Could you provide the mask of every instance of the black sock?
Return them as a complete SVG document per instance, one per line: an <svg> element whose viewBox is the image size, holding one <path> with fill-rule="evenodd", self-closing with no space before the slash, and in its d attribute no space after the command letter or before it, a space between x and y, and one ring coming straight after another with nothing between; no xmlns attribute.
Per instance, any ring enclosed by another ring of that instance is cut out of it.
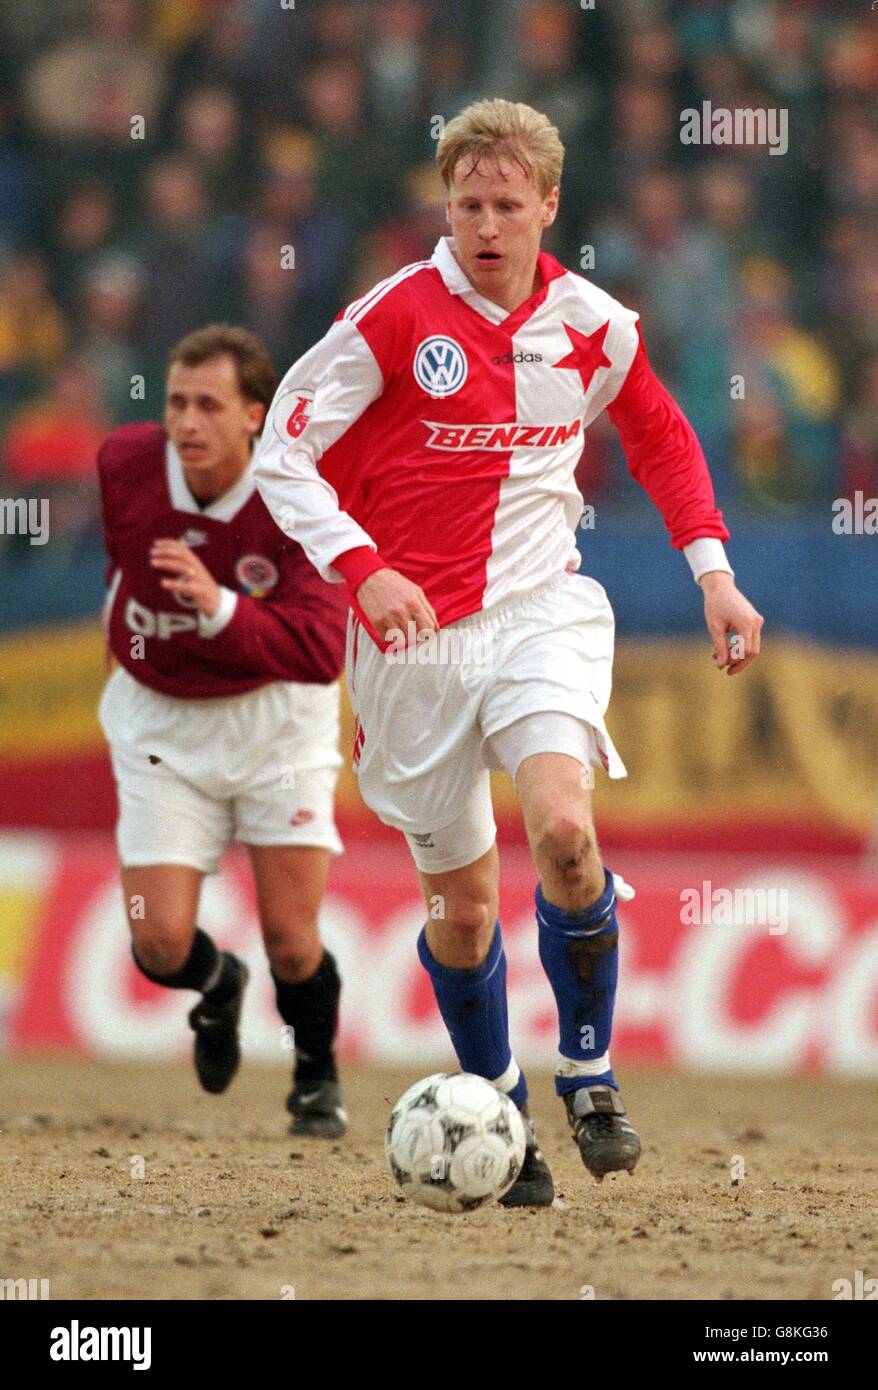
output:
<svg viewBox="0 0 878 1390"><path fill-rule="evenodd" d="M237 981L237 969L228 953L220 952L209 935L199 928L196 928L192 947L185 963L177 972L169 975L158 975L145 968L132 950L136 964L145 977L162 986L175 989L190 989L205 992L205 986L210 986L210 997L220 1002L233 994Z"/></svg>
<svg viewBox="0 0 878 1390"><path fill-rule="evenodd" d="M337 1025L339 1000L341 984L334 957L325 950L316 972L309 979L296 983L285 983L271 972L275 984L277 1008L284 1022L293 1028L295 1051L295 1080L297 1084L321 1080L337 1080L333 1048Z"/></svg>

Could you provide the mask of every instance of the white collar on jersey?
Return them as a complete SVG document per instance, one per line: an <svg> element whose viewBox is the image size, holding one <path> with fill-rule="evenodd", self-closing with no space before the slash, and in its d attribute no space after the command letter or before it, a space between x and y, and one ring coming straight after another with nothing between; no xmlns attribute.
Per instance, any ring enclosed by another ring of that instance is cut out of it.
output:
<svg viewBox="0 0 878 1390"><path fill-rule="evenodd" d="M239 479L230 489L203 508L199 506L186 481L180 456L169 438L166 447L166 478L172 506L176 511L189 512L224 522L230 522L251 497L255 489L254 469L256 452L253 448L247 467Z"/></svg>
<svg viewBox="0 0 878 1390"><path fill-rule="evenodd" d="M450 237L441 237L437 243L432 256L432 262L438 270L448 291L466 298L467 302L480 313L495 323L499 323L509 317L509 311L482 296L473 286L453 255L454 238Z"/></svg>

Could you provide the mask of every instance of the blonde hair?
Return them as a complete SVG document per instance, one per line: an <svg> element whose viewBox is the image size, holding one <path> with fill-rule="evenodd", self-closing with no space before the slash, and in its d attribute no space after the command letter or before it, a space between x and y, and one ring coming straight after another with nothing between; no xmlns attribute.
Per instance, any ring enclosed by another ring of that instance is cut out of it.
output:
<svg viewBox="0 0 878 1390"><path fill-rule="evenodd" d="M467 107L447 124L437 146L436 161L446 189L450 190L458 161L462 158L471 158L469 173L484 158L496 163L503 159L515 161L536 186L542 198L560 181L564 155L564 148L557 130L545 115L524 103L497 98L481 100Z"/></svg>

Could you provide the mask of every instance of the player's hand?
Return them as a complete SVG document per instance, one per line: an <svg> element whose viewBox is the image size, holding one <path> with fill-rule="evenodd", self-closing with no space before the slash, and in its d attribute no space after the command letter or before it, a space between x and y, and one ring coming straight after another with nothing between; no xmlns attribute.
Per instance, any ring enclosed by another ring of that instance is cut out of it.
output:
<svg viewBox="0 0 878 1390"><path fill-rule="evenodd" d="M357 587L355 596L363 612L383 641L391 630L399 630L405 637L404 645L409 645L409 623L413 624L412 646L417 639L417 633L422 630L439 632L439 625L432 606L421 588L390 567L374 571Z"/></svg>
<svg viewBox="0 0 878 1390"><path fill-rule="evenodd" d="M214 616L219 606L221 595L219 586L196 554L190 548L175 540L163 539L154 542L150 554L150 562L153 567L171 572L176 578L161 578L161 587L189 598L206 617L210 618Z"/></svg>
<svg viewBox="0 0 878 1390"><path fill-rule="evenodd" d="M764 620L735 585L732 576L724 571L713 571L702 575L699 582L705 597L705 621L714 645L713 659L719 669L725 669L728 675L733 675L744 669L760 652L761 636Z"/></svg>

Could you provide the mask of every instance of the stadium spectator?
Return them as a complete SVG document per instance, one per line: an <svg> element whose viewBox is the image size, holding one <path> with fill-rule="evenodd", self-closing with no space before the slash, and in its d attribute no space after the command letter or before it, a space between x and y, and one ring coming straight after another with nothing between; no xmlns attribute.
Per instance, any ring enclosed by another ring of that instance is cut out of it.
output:
<svg viewBox="0 0 878 1390"><path fill-rule="evenodd" d="M134 0L89 0L86 27L40 55L25 76L25 92L32 122L41 135L66 144L98 137L122 141L131 139L130 115L134 113L142 116L148 125L156 112L162 89L162 61L140 34L141 9Z"/></svg>
<svg viewBox="0 0 878 1390"><path fill-rule="evenodd" d="M142 364L136 345L137 318L142 304L143 274L138 262L127 256L117 254L104 256L96 262L85 279L82 289L81 322L77 352L78 360L88 366L96 379L111 422L117 424L149 418L150 403L139 386Z"/></svg>
<svg viewBox="0 0 878 1390"><path fill-rule="evenodd" d="M4 461L8 477L19 486L65 482L90 484L93 479L96 451L106 433L108 423L96 377L83 362L71 358L58 372L45 396L21 408L13 417L4 442Z"/></svg>
<svg viewBox="0 0 878 1390"><path fill-rule="evenodd" d="M444 33L441 42L433 43L428 52L426 82L429 93L430 117L462 109L478 96L474 56L470 48L463 39L452 33ZM432 142L430 129L422 133L421 152L424 158L430 159Z"/></svg>
<svg viewBox="0 0 878 1390"><path fill-rule="evenodd" d="M37 254L23 252L10 257L0 271L0 409L16 404L32 391L38 388L46 373L61 363L68 335L62 314L50 291L45 263Z"/></svg>
<svg viewBox="0 0 878 1390"><path fill-rule="evenodd" d="M369 286L394 273L402 265L429 258L439 238L447 233L445 208L446 194L434 162L413 167L406 176L404 187L405 205L399 216L391 218L366 238L352 290L354 294L365 293Z"/></svg>
<svg viewBox="0 0 878 1390"><path fill-rule="evenodd" d="M656 170L673 167L680 159L679 127L676 108L669 91L638 80L625 80L619 85L614 94L609 138L602 157L598 157L596 172L600 175L603 201L618 209L644 177Z"/></svg>
<svg viewBox="0 0 878 1390"><path fill-rule="evenodd" d="M755 257L744 264L740 276L740 301L734 357L735 367L744 385L744 395L737 401L733 419L737 432L738 459L741 479L750 495L765 502L792 504L833 498L838 484L837 461L839 444L838 417L840 384L831 355L821 339L801 329L791 317L791 276L777 261Z"/></svg>
<svg viewBox="0 0 878 1390"><path fill-rule="evenodd" d="M813 57L816 44L816 14L806 6L781 0L773 5L751 7L747 14L739 6L739 23L734 27L739 46L761 81L770 87L780 102L789 110L791 125L804 132L817 117L819 98L819 73Z"/></svg>
<svg viewBox="0 0 878 1390"><path fill-rule="evenodd" d="M535 0L522 8L518 27L517 60L510 75L497 77L505 94L531 105L535 104L556 124L565 147L565 194L560 204L557 225L546 238L544 248L563 257L565 241L573 254L584 237L578 234L587 221L588 209L593 206L593 191L601 185L602 172L597 154L596 128L601 108L601 94L596 80L580 71L577 62L580 22L575 10L558 0Z"/></svg>
<svg viewBox="0 0 878 1390"><path fill-rule="evenodd" d="M730 250L718 231L696 216L697 210L688 204L683 176L664 168L646 174L633 185L622 212L596 228L596 279L617 294L634 285L642 318L649 329L651 361L663 379L676 382L680 399L710 459L717 494L724 502L731 487L731 434L729 380L731 368L732 278ZM624 476L624 463L616 450L616 476ZM698 315L692 314L692 303L698 304Z"/></svg>
<svg viewBox="0 0 878 1390"><path fill-rule="evenodd" d="M738 264L745 256L768 249L762 244L760 229L754 222L754 194L751 176L746 169L726 161L704 165L699 176L697 186L700 210L706 226L721 239L727 255Z"/></svg>
<svg viewBox="0 0 878 1390"><path fill-rule="evenodd" d="M269 131L261 146L261 172L257 186L255 220L251 219L244 234L239 265L241 280L238 307L234 315L264 340L276 361L284 360L284 354L302 354L335 314L349 271L350 247L344 222L337 212L320 204L315 184L321 149L314 136L287 126Z"/></svg>
<svg viewBox="0 0 878 1390"><path fill-rule="evenodd" d="M830 33L823 51L822 75L828 89L830 98L856 96L872 100L878 87L878 35L874 22L874 12L865 14L858 12L857 17L839 25L835 33Z"/></svg>
<svg viewBox="0 0 878 1390"><path fill-rule="evenodd" d="M848 107L840 110L836 128L839 139L829 175L836 202L847 211L864 216L873 215L878 201L878 136L873 117L855 108Z"/></svg>
<svg viewBox="0 0 878 1390"><path fill-rule="evenodd" d="M364 55L367 12L365 6L348 4L348 0L324 0L314 11L310 57L312 61L324 57L341 56L357 60Z"/></svg>
<svg viewBox="0 0 878 1390"><path fill-rule="evenodd" d="M240 106L233 92L220 86L199 86L191 89L182 99L177 112L177 147L191 158L199 171L211 204L219 211L228 212L238 208L246 201L249 188L245 172L249 161L245 160Z"/></svg>
<svg viewBox="0 0 878 1390"><path fill-rule="evenodd" d="M648 20L633 30L622 56L626 75L632 80L671 90L677 103L681 108L686 106L693 95L690 78L686 71L679 36L672 26L654 19Z"/></svg>
<svg viewBox="0 0 878 1390"><path fill-rule="evenodd" d="M0 90L0 254L34 241L38 231L38 167L13 130L10 100Z"/></svg>
<svg viewBox="0 0 878 1390"><path fill-rule="evenodd" d="M191 89L207 87L218 88L233 95L241 112L244 129L250 128L257 111L274 98L282 99L282 93L278 91L277 75L273 71L263 72L255 52L253 7L234 0L209 0L209 5L202 0L200 22L189 31L185 41L171 60L165 91L166 97L160 124L160 138L164 146L170 141L175 126L179 105Z"/></svg>
<svg viewBox="0 0 878 1390"><path fill-rule="evenodd" d="M170 154L152 163L146 184L146 221L133 249L143 266L145 277L140 341L152 360L161 359L175 342L195 325L217 316L213 312L223 289L219 241L211 224L211 212L202 178L193 159Z"/></svg>
<svg viewBox="0 0 878 1390"><path fill-rule="evenodd" d="M152 0L149 29L151 38L158 49L169 52L176 52L195 39L210 17L211 10L216 8L215 0Z"/></svg>
<svg viewBox="0 0 878 1390"><path fill-rule="evenodd" d="M64 195L54 218L50 261L55 291L66 313L75 314L83 279L98 257L106 253L119 238L119 210L112 189L102 179L90 178L74 184Z"/></svg>
<svg viewBox="0 0 878 1390"><path fill-rule="evenodd" d="M426 38L429 14L421 0L386 0L375 11L376 32L371 37L366 56L370 93L377 116L384 131L393 132L410 146L419 133L413 127L415 119L421 113L421 99L427 59Z"/></svg>
<svg viewBox="0 0 878 1390"><path fill-rule="evenodd" d="M319 63L306 73L304 83L306 107L309 124L319 140L322 152L317 181L318 195L322 206L333 208L344 218L351 236L360 235L395 203L394 174L387 144L367 121L365 103L366 77L362 66L347 59L330 59Z"/></svg>
<svg viewBox="0 0 878 1390"><path fill-rule="evenodd" d="M282 361L293 339L297 288L297 271L289 264L285 264L283 259L285 242L283 229L268 223L256 223L247 231L240 267L240 306L235 315L262 339L273 361Z"/></svg>
<svg viewBox="0 0 878 1390"><path fill-rule="evenodd" d="M719 236L692 219L682 178L669 170L661 169L645 174L631 190L630 199L622 213L599 238L600 274L638 283L643 313L650 322L651 356L673 374L681 368L693 338L711 340L727 335L729 320L729 260ZM700 304L697 320L692 314L690 296Z"/></svg>
<svg viewBox="0 0 878 1390"><path fill-rule="evenodd" d="M49 505L52 564L63 564L73 553L76 544L87 532L99 538L98 512L99 506L94 461L109 424L103 405L97 380L87 365L71 358L60 368L45 395L21 407L12 418L1 450L6 484L15 495L47 499Z"/></svg>
<svg viewBox="0 0 878 1390"><path fill-rule="evenodd" d="M878 351L878 241L875 236L874 221L862 215L842 214L831 221L826 234L826 255L815 279L818 320L825 325L837 361L846 381L848 396L853 393L863 359Z"/></svg>
<svg viewBox="0 0 878 1390"><path fill-rule="evenodd" d="M538 0L526 7L521 17L519 47L522 70L515 98L527 102L539 100L541 107L558 129L565 146L574 146L597 115L598 94L595 85L576 69L578 18L575 11L558 0Z"/></svg>

